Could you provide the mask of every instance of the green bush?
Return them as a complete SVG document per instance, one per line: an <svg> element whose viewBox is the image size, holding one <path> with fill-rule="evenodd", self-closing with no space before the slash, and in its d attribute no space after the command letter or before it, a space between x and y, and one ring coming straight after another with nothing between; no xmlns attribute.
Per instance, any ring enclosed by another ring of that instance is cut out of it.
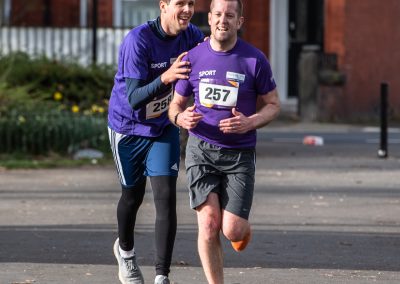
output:
<svg viewBox="0 0 400 284"><path fill-rule="evenodd" d="M18 153L36 155L49 155L53 153L68 155L81 148L94 148L104 151L109 151L109 146L107 134L107 120L106 116L109 96L112 89L114 69L108 66L94 66L86 68L72 63L62 63L49 60L45 58L31 59L25 54L18 53L0 58L0 153Z"/></svg>
<svg viewBox="0 0 400 284"><path fill-rule="evenodd" d="M62 104L63 108L69 110L74 106L79 107L80 112L92 111L94 106L100 111L105 112L113 84L114 69L109 66L97 66L83 67L74 63L63 63L55 61L51 61L45 58L30 59L25 53L15 53L10 55L0 58L0 112L3 111L5 106L13 108L23 105L25 108L34 106L45 103L49 107L54 106L54 102Z"/></svg>
<svg viewBox="0 0 400 284"><path fill-rule="evenodd" d="M0 153L19 153L35 155L47 155L51 153L57 153L63 155L73 154L76 150L83 148L95 148L104 151L108 151L109 147L107 132L107 121L104 116L96 115L88 116L58 111L42 113L24 113L13 111L0 118Z"/></svg>

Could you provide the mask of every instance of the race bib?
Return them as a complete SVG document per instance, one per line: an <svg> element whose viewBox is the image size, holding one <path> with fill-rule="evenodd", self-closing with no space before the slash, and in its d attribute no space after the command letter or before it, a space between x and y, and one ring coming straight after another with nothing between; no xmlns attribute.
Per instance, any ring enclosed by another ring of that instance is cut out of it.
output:
<svg viewBox="0 0 400 284"><path fill-rule="evenodd" d="M172 93L171 91L168 95L160 99L151 101L151 102L146 105L146 119L156 118L166 111L167 111L170 103L172 99Z"/></svg>
<svg viewBox="0 0 400 284"><path fill-rule="evenodd" d="M231 108L236 106L238 97L238 86L231 86L220 84L211 83L202 80L199 85L199 96L200 104L204 106L209 108L214 107L221 108Z"/></svg>

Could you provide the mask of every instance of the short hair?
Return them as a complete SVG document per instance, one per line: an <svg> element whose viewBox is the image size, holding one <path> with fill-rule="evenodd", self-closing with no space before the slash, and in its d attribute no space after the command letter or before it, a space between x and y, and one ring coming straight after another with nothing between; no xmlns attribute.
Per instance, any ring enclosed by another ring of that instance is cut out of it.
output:
<svg viewBox="0 0 400 284"><path fill-rule="evenodd" d="M242 0L222 0L228 2L230 1L235 2L237 2L238 9L237 7L238 16L241 17L243 14L243 5ZM212 0L210 6L210 11L211 11L214 5L214 1L216 0Z"/></svg>

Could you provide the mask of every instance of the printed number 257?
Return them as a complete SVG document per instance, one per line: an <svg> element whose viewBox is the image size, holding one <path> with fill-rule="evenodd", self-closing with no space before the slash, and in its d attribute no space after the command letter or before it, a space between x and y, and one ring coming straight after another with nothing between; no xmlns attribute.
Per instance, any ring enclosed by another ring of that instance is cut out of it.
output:
<svg viewBox="0 0 400 284"><path fill-rule="evenodd" d="M230 90L215 88L208 87L205 89L207 93L206 92L205 98L211 100L219 101L221 98L221 96L223 96L222 100L224 103L227 99L230 93ZM222 95L221 93L222 91Z"/></svg>

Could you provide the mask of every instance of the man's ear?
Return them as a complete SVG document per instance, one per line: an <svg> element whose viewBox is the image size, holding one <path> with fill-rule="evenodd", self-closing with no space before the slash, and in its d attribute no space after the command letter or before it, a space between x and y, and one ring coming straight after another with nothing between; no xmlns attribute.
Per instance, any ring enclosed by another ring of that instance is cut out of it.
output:
<svg viewBox="0 0 400 284"><path fill-rule="evenodd" d="M160 0L159 5L161 13L165 13L166 11L166 6L168 5L165 0Z"/></svg>
<svg viewBox="0 0 400 284"><path fill-rule="evenodd" d="M208 14L208 23L211 27L211 15L212 15L210 11Z"/></svg>
<svg viewBox="0 0 400 284"><path fill-rule="evenodd" d="M244 22L244 17L243 16L239 18L238 23L238 28L239 30L242 26Z"/></svg>

